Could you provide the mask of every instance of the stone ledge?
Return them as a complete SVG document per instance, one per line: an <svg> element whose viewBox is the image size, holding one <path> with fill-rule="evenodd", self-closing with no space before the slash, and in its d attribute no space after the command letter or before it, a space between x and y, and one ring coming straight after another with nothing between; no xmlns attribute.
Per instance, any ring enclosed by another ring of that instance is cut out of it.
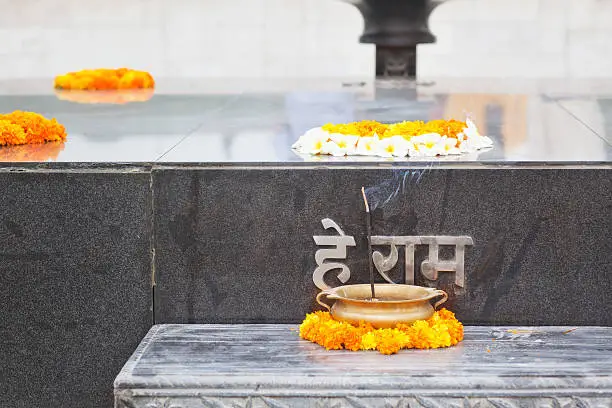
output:
<svg viewBox="0 0 612 408"><path fill-rule="evenodd" d="M186 408L197 407L428 407L516 407L520 406L583 407L611 407L612 401L612 328L582 327L569 331L570 327L466 327L465 340L456 347L436 350L408 350L393 356L384 356L374 352L327 351L316 345L300 339L295 326L285 325L158 325L153 327L115 380L115 408L161 407Z"/></svg>

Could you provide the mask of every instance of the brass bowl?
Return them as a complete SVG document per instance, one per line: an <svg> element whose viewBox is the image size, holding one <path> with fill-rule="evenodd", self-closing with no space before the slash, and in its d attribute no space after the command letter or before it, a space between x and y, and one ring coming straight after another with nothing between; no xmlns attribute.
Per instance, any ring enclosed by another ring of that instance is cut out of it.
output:
<svg viewBox="0 0 612 408"><path fill-rule="evenodd" d="M337 320L345 321L354 324L364 321L369 323L376 328L393 328L398 323L410 324L417 320L424 320L430 318L434 312L434 307L437 307L447 301L448 295L444 291L433 288L400 284L375 284L376 300L371 300L371 288L369 284L357 284L341 286L322 291L316 297L317 302L330 311L331 315ZM322 301L323 296L335 301L331 306ZM432 307L430 300L441 296L443 297Z"/></svg>

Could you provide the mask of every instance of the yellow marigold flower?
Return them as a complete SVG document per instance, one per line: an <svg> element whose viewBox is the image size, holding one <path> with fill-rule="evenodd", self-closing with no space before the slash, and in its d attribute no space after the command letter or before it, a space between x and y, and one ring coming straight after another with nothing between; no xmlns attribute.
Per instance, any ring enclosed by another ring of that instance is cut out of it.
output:
<svg viewBox="0 0 612 408"><path fill-rule="evenodd" d="M14 123L9 120L0 120L0 145L20 145L26 143L26 135L22 127Z"/></svg>
<svg viewBox="0 0 612 408"><path fill-rule="evenodd" d="M463 339L464 333L463 327L462 323L457 320L454 313L446 309L441 309L440 311L436 312L432 318L437 317L443 321L451 338L451 346L456 344Z"/></svg>
<svg viewBox="0 0 612 408"><path fill-rule="evenodd" d="M386 354L388 355L397 353L401 348L401 343L391 336L381 336L381 338L377 345L377 350L382 354Z"/></svg>
<svg viewBox="0 0 612 408"><path fill-rule="evenodd" d="M444 320L456 320L455 318L455 314L451 311L445 308L443 308L434 313L434 316L430 319L433 319L438 318Z"/></svg>
<svg viewBox="0 0 612 408"><path fill-rule="evenodd" d="M373 331L370 331L362 336L361 343L361 349L364 350L372 350L376 349L378 344L378 340L377 337Z"/></svg>
<svg viewBox="0 0 612 408"><path fill-rule="evenodd" d="M452 345L452 340L447 325L443 324L438 324L434 326L433 325L432 330L434 331L436 339L434 343L436 347L448 347Z"/></svg>
<svg viewBox="0 0 612 408"><path fill-rule="evenodd" d="M362 337L366 331L360 327L356 327L351 325L347 325L345 326L343 342L344 348L350 350L355 351L360 350L362 342Z"/></svg>
<svg viewBox="0 0 612 408"><path fill-rule="evenodd" d="M412 326L413 332L412 342L415 348L424 349L428 349L432 347L436 340L435 337L435 333L431 329L427 321L421 321L416 321Z"/></svg>
<svg viewBox="0 0 612 408"><path fill-rule="evenodd" d="M400 349L404 348L407 344L406 334L401 331L397 329L379 329L376 334L378 338L377 345L376 349L383 354L392 354L397 353Z"/></svg>
<svg viewBox="0 0 612 408"><path fill-rule="evenodd" d="M344 336L342 324L338 322L332 321L328 321L324 323L324 330L320 330L317 334L318 343L320 344L328 350L337 349L343 349L343 344Z"/></svg>

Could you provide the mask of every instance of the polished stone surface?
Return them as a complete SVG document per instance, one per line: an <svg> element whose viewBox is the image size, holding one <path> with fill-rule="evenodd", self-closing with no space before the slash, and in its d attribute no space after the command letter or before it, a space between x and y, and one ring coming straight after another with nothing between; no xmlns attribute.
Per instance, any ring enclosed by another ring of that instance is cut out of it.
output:
<svg viewBox="0 0 612 408"><path fill-rule="evenodd" d="M612 254L612 181L609 168L544 169L540 168L446 169L435 166L383 169L288 168L268 169L257 168L153 169L155 217L156 323L294 323L319 306L313 301L318 291L311 279L316 266L314 235L331 234L320 225L323 218L332 218L347 234L354 236L357 246L349 249L346 263L352 272L347 284L368 282L366 231L360 187L365 185L373 210L373 235L468 235L475 243L466 250L466 291L460 291L453 283L453 275L442 273L439 281L428 281L418 273L416 284L442 287L451 293L450 307L467 324L586 325L612 325L612 281L609 277ZM403 282L403 260L389 273L396 282ZM426 246L416 249L416 266L426 257ZM329 285L340 285L334 270L325 275Z"/></svg>
<svg viewBox="0 0 612 408"><path fill-rule="evenodd" d="M107 407L112 405L112 380L152 324L150 228L151 202L148 173L134 170L44 171L4 169L0 173L0 245L0 351L0 404L3 408L26 407L62 408L71 407Z"/></svg>
<svg viewBox="0 0 612 408"><path fill-rule="evenodd" d="M612 328L590 327L571 328L567 327L466 327L464 341L452 348L427 350L405 350L388 357L375 352L329 351L299 338L296 327L284 325L157 325L152 328L115 380L115 408L183 407L258 407L282 408L287 407L401 407L444 408L448 407L487 408L537 406L578 408L609 407L612 399Z"/></svg>
<svg viewBox="0 0 612 408"><path fill-rule="evenodd" d="M612 145L612 96L592 98L586 97L575 97L561 98L557 100L558 104L569 113L579 120L602 138L607 143Z"/></svg>
<svg viewBox="0 0 612 408"><path fill-rule="evenodd" d="M476 154L436 159L437 162L504 163L531 162L610 163L612 156L609 128L603 125L612 115L604 106L612 86L607 82L589 83L568 81L564 83L512 82L504 87L484 81L427 81L419 85L391 82L349 82L340 80L296 81L287 83L270 81L259 84L243 82L217 84L209 82L161 81L156 95L149 101L118 105L82 104L59 100L44 83L0 83L0 113L17 109L34 111L56 118L67 127L69 138L64 144L0 148L0 162L36 161L83 162L170 162L249 164L308 163L312 161L340 165L373 160L368 158L300 157L291 150L292 143L306 130L324 123L371 119L387 122L444 118L463 119L468 112L482 131L494 140L494 149ZM582 100L575 109L566 109L562 99L569 97ZM374 162L385 163L390 160L377 158ZM405 163L417 160L399 159ZM594 93L599 88L604 94Z"/></svg>

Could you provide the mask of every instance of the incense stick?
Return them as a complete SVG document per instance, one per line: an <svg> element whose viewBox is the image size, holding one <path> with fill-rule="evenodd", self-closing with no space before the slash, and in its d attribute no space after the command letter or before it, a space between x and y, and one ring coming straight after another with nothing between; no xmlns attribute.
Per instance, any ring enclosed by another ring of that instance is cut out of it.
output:
<svg viewBox="0 0 612 408"><path fill-rule="evenodd" d="M371 217L370 210L365 191L363 186L361 190L365 206L366 214L367 237L368 243L368 260L369 274L371 290L371 297L373 301L375 297L374 274L372 260L371 230Z"/></svg>

